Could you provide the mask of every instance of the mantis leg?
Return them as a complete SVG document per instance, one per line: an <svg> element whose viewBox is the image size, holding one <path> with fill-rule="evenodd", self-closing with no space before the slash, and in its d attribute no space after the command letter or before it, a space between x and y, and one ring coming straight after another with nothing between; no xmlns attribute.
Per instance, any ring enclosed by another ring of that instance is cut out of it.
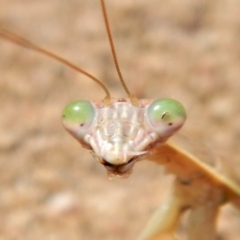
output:
<svg viewBox="0 0 240 240"><path fill-rule="evenodd" d="M192 195L191 205L188 218L186 224L187 228L186 231L188 240L216 240L216 220L218 216L219 210L221 206L225 201L225 196L224 192L220 187L212 185L207 181L196 181L195 184L193 182L191 191ZM198 191L195 190L198 189Z"/></svg>
<svg viewBox="0 0 240 240"><path fill-rule="evenodd" d="M139 240L175 240L177 239L174 234L176 228L179 222L180 217L184 210L186 210L184 200L183 202L184 196L181 187L181 185L176 182L175 182L172 190L165 202L163 203L155 213L138 239Z"/></svg>
<svg viewBox="0 0 240 240"><path fill-rule="evenodd" d="M215 207L210 204L205 203L207 204L203 206L199 206L192 208L188 219L187 230L188 239L191 240L203 240L201 239L208 240L215 240L216 238L216 225L215 227L216 220L218 213L219 206L215 206Z"/></svg>

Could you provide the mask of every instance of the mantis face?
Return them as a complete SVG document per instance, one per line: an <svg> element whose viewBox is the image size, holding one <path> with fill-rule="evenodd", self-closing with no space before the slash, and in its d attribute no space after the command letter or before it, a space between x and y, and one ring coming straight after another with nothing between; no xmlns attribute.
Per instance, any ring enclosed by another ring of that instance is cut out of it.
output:
<svg viewBox="0 0 240 240"><path fill-rule="evenodd" d="M186 113L184 108L178 101L171 99L159 99L157 100L150 100L142 101L140 106L135 106L126 100L113 102L110 106L106 106L88 101L83 100L72 102L64 108L62 116L63 120L63 124L67 131L81 143L85 148L92 149L96 159L106 167L107 171L115 175L125 175L131 172L132 168L139 156L146 155L151 148L156 144L163 143L178 130L182 127L186 119Z"/></svg>

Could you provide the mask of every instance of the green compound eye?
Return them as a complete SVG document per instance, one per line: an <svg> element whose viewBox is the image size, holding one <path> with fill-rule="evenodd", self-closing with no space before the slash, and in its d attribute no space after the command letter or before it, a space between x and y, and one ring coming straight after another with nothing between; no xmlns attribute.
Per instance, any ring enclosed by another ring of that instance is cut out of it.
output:
<svg viewBox="0 0 240 240"><path fill-rule="evenodd" d="M83 136L91 125L94 119L95 115L95 110L92 104L88 101L80 100L81 101L76 101L69 104L65 107L62 113L62 119L64 127L73 135L77 138L82 138Z"/></svg>
<svg viewBox="0 0 240 240"><path fill-rule="evenodd" d="M146 114L147 121L151 127L155 130L157 134L164 137L168 137L175 133L184 123L186 119L186 112L184 108L180 103L175 100L171 99L159 99L154 101L147 107Z"/></svg>

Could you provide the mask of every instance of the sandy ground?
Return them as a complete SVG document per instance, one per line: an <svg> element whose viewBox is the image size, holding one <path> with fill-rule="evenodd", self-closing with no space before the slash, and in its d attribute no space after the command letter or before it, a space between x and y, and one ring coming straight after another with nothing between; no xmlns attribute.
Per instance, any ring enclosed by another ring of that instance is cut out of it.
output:
<svg viewBox="0 0 240 240"><path fill-rule="evenodd" d="M104 98L104 93L97 85L78 73L48 58L1 40L0 45L0 234L0 240L20 239L71 240L79 239L94 240L102 239L109 240L135 239L141 229L167 192L169 179L163 175L161 169L146 161L137 164L131 177L125 180L108 181L104 168L97 163L88 152L66 133L62 127L60 118L62 109L67 103L77 99L97 100ZM173 97L182 102L188 111L188 121L182 132L189 138L189 147L199 149L205 145L204 152L217 161L223 156L224 170L228 169L229 174L237 176L240 172L239 161L240 123L240 79L240 0L186 0L178 1L144 0L138 1L124 0L118 1L108 0L107 5L121 67L129 88L139 97L144 98ZM111 58L98 0L32 0L2 0L0 6L0 25L12 30L74 62L103 81L115 97L126 97L117 78ZM237 240L240 236L240 213L229 206L222 208L218 221L218 240Z"/></svg>

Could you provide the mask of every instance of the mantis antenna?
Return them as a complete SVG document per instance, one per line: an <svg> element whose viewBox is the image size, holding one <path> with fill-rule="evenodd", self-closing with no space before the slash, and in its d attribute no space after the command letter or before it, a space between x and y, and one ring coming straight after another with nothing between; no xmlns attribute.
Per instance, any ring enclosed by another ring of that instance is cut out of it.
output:
<svg viewBox="0 0 240 240"><path fill-rule="evenodd" d="M135 96L131 94L131 93L127 87L122 75L119 65L116 52L114 45L114 42L112 36L108 19L107 12L104 0L100 0L101 4L104 21L107 33L112 55L115 67L120 80L121 84L123 87L128 96L133 104L136 105L138 104L138 102Z"/></svg>
<svg viewBox="0 0 240 240"><path fill-rule="evenodd" d="M1 37L17 44L26 48L39 52L52 58L83 74L91 79L95 82L104 90L106 94L105 101L110 103L111 101L111 96L108 90L104 84L99 80L84 70L65 59L45 49L38 46L24 38L16 34L4 29L0 29L0 35Z"/></svg>
<svg viewBox="0 0 240 240"><path fill-rule="evenodd" d="M50 51L40 47L24 38L20 36L5 29L0 29L0 37L1 37L17 44L23 47L39 52L56 60L81 73L88 77L98 84L104 91L106 94L104 100L107 105L111 104L111 97L110 93L105 85L98 79L86 71L77 66L69 61L61 57ZM117 71L121 84L131 101L134 105L138 105L138 102L135 96L131 94L131 93L128 89L124 80L122 76L117 58L116 52L110 28L105 5L104 0L100 0L101 4L104 21L111 49L111 51L115 67Z"/></svg>

